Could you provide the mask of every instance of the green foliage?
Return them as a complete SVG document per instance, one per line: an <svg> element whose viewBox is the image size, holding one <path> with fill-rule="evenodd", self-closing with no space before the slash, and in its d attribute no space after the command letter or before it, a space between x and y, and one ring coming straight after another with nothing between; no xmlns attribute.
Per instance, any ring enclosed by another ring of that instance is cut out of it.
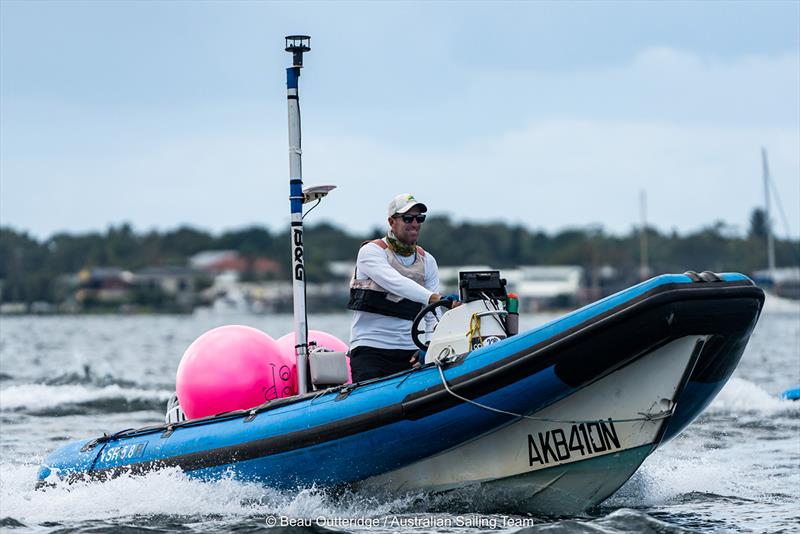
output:
<svg viewBox="0 0 800 534"><path fill-rule="evenodd" d="M276 252L276 238L266 229L255 226L236 231L229 231L225 233L217 239L214 248L236 250L245 257L251 257L263 256L274 257ZM195 252L210 248L207 243L204 247L194 251Z"/></svg>
<svg viewBox="0 0 800 534"><path fill-rule="evenodd" d="M0 294L0 301L21 301L32 302L38 300L46 300L52 273L47 268L48 249L24 233L17 233L8 228L0 228L0 280L2 280L2 290Z"/></svg>
<svg viewBox="0 0 800 534"><path fill-rule="evenodd" d="M133 292L131 301L140 307L147 309L158 309L162 308L166 305L171 303L169 297L158 287L143 286L141 287L137 287Z"/></svg>
<svg viewBox="0 0 800 534"><path fill-rule="evenodd" d="M757 239L766 239L769 229L769 222L767 219L765 211L761 208L757 208L752 213L750 219L750 224L749 237Z"/></svg>
<svg viewBox="0 0 800 534"><path fill-rule="evenodd" d="M59 232L41 243L26 233L0 227L0 300L31 302L39 300L57 302L65 299L64 277L89 267L112 266L134 271L147 266L186 265L191 256L199 251L232 249L249 259L264 257L277 261L282 267L277 279L289 280L290 260L288 230L275 233L257 226L228 231L218 236L186 226L162 233L155 231L136 234L128 223L108 228L105 233L95 232L73 235ZM434 254L440 265L490 265L501 269L521 265L549 265L570 264L583 266L588 271L608 264L618 270L626 280L635 281L639 261L640 234L637 228L622 236L608 235L601 227L571 228L552 234L498 222L482 223L457 223L444 216L432 216L424 223L420 244ZM646 229L651 270L654 274L692 270L738 271L748 273L764 268L766 260L766 223L763 212L756 208L751 217L751 229L746 237L732 235L724 223L718 222L691 234L663 233L652 227ZM327 267L329 261L354 261L361 242L384 235L385 229L373 228L360 235L352 235L328 223L305 227L306 271L311 282L322 282L332 279ZM775 239L776 259L779 266L800 265L800 242ZM157 291L140 290L134 297L134 304L156 308L164 304L165 297Z"/></svg>
<svg viewBox="0 0 800 534"><path fill-rule="evenodd" d="M217 248L225 248L217 246L217 240L210 234L204 231L198 230L185 226L176 230L165 234L161 239L160 245L158 249L162 258L173 258L177 260L183 260L200 251Z"/></svg>
<svg viewBox="0 0 800 534"><path fill-rule="evenodd" d="M321 282L332 278L328 270L328 261L354 260L360 245L366 238L352 236L328 223L322 223L317 225L306 228L304 234L305 267L310 282ZM286 233L286 241L282 241L279 253L285 262L285 272L288 272L290 257L288 253L289 237Z"/></svg>

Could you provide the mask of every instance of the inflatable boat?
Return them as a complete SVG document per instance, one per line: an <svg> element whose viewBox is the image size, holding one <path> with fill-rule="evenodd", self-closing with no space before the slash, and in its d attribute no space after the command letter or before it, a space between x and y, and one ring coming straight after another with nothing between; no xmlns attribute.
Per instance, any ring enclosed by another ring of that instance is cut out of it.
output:
<svg viewBox="0 0 800 534"><path fill-rule="evenodd" d="M796 385L796 386L788 388L782 392L781 397L782 399L795 401L800 400L800 385Z"/></svg>
<svg viewBox="0 0 800 534"><path fill-rule="evenodd" d="M691 273L659 276L524 333L503 332L508 319L499 295L486 291L445 313L432 335L420 368L361 383L339 385L265 403L257 407L194 420L127 430L68 444L48 455L38 474L41 487L62 479L101 479L176 466L195 478L212 479L229 476L278 488L327 487L379 488L390 491L445 491L468 486L483 486L513 510L568 515L594 506L613 494L657 447L675 436L703 411L727 381L741 357L762 308L764 293L742 274Z"/></svg>
<svg viewBox="0 0 800 534"><path fill-rule="evenodd" d="M291 244L297 394L251 407L183 421L179 407L171 406L174 422L126 430L64 445L46 457L38 474L38 487L45 488L60 481L99 480L177 466L189 476L212 480L228 476L281 489L340 487L392 492L443 491L472 487L490 491L494 502L505 509L559 515L579 512L598 504L617 490L658 446L675 436L703 411L727 381L739 361L762 309L765 294L742 274L690 273L658 276L530 331L519 333L514 301L498 271L460 273L460 306L447 298L421 310L413 324L412 336L420 349L420 366L398 374L348 385L344 353L312 351L306 321L303 206L313 201L312 210L334 186L302 189L298 81L304 53L310 50L308 36L288 36L285 49L293 54L293 66L287 69L287 96L289 113ZM416 328L423 324L433 330L422 335Z"/></svg>

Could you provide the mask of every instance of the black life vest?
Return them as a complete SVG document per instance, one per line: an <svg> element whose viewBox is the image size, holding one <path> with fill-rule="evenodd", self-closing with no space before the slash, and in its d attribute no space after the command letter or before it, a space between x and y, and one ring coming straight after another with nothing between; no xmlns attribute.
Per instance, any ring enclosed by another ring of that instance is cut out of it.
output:
<svg viewBox="0 0 800 534"><path fill-rule="evenodd" d="M424 305L391 293L369 278L358 279L355 269L350 286L350 299L346 308L351 310L364 311L409 320L413 320ZM425 251L420 247L416 246L417 256L412 266L406 266L399 262L384 238L365 242L361 246L372 243L382 248L386 253L389 264L401 274L419 284L424 286L425 272L424 263Z"/></svg>

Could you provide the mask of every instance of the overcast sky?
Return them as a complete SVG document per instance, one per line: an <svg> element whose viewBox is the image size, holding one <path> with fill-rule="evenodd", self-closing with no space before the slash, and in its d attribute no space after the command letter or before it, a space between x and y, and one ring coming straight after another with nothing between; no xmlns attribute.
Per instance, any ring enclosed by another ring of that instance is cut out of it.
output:
<svg viewBox="0 0 800 534"><path fill-rule="evenodd" d="M638 225L640 190L646 190L649 222L660 229L689 232L721 219L744 233L752 209L764 203L760 151L764 145L792 237L800 236L800 2L441 2L93 2L1 1L0 6L0 223L44 238L58 231L101 230L128 220L139 231L190 225L216 232L258 223L277 230L288 225L288 166L286 120L284 34L307 33L313 37L300 82L305 185L332 183L339 187L306 222L329 221L358 232L383 224L387 202L398 192L411 192L437 214L447 213L460 221L501 220L549 230L598 224L617 234ZM778 210L773 215L779 236L787 234Z"/></svg>

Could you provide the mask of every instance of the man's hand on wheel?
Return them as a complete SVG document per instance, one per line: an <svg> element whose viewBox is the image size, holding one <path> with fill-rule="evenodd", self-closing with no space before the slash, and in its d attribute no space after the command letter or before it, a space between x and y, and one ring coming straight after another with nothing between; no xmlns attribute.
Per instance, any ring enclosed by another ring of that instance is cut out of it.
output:
<svg viewBox="0 0 800 534"><path fill-rule="evenodd" d="M452 309L459 306L463 303L458 300L458 296L454 294L450 295L444 296L438 293L433 293L429 299L428 304L432 304L439 301L443 299L447 299L452 301Z"/></svg>
<svg viewBox="0 0 800 534"><path fill-rule="evenodd" d="M456 294L450 294L443 297L442 298L452 301L452 304L451 309L459 306L463 303L457 299L460 297Z"/></svg>

